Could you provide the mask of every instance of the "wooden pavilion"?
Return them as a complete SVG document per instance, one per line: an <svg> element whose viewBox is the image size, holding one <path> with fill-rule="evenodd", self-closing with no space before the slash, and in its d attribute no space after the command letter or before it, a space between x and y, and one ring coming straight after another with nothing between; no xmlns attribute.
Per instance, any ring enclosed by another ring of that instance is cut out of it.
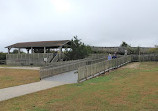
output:
<svg viewBox="0 0 158 111"><path fill-rule="evenodd" d="M28 65L32 64L37 65L42 65L46 62L51 63L49 62L53 62L53 59L56 57L54 56L58 56L58 59L62 59L62 53L63 55L62 50L64 48L70 48L71 42L70 40L63 40L59 41L46 41L30 42L25 42L17 43L6 47L4 47L8 49L8 54L6 58L7 60L7 64L10 65ZM50 50L52 49L58 49L58 53L56 54L50 53L46 51ZM13 54L11 53L11 49L14 49L12 48L18 49L18 54ZM20 50L22 49L26 49L27 50L27 54L22 54ZM42 53L38 53L34 51L36 50L43 50L43 52ZM31 54L30 52L31 49ZM57 61L57 59L55 60L56 61ZM47 61L44 61L45 60Z"/></svg>
<svg viewBox="0 0 158 111"><path fill-rule="evenodd" d="M45 41L31 42L27 42L17 43L6 47L4 48L8 48L8 54L10 54L10 50L13 48L17 48L19 51L18 51L20 55L20 48L21 49L26 49L29 54L30 49L32 54L33 52L34 54L34 50L37 49L44 49L44 52L42 53L46 53L46 50L49 49L59 48L61 52L62 50L62 48L67 47L69 47L70 43L70 40L64 40L60 41Z"/></svg>

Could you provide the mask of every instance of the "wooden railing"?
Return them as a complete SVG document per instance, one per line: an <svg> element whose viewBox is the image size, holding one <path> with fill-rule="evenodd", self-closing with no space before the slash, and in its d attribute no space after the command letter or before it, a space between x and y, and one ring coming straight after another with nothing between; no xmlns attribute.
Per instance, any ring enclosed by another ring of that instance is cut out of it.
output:
<svg viewBox="0 0 158 111"><path fill-rule="evenodd" d="M41 79L52 76L59 74L60 74L71 71L76 70L77 70L78 67L85 66L87 61L77 61L79 62L71 63L67 64L55 67L46 67L48 68L44 67L46 68L41 68L40 71L40 79Z"/></svg>
<svg viewBox="0 0 158 111"><path fill-rule="evenodd" d="M142 55L132 55L132 61L135 62L139 62L152 61L158 61L158 54L146 54Z"/></svg>
<svg viewBox="0 0 158 111"><path fill-rule="evenodd" d="M69 61L55 62L49 66L42 67L40 70L40 77L41 79L52 76L63 73L75 70L79 69L78 70L78 82L80 82L88 79L92 77L94 77L100 74L110 70L113 69L120 67L130 62L141 61L139 62L148 61L158 61L158 55L152 54L148 55L140 55L122 56L117 56L120 58L109 60L108 62L105 57L101 58L89 58L77 60Z"/></svg>
<svg viewBox="0 0 158 111"><path fill-rule="evenodd" d="M105 58L102 58L98 59L100 58L95 59L91 58L87 58L78 60L67 61L57 62L53 62L51 65L43 67L40 68L40 77L41 79L52 76L63 73L71 71L76 70L80 67L87 65L93 64L99 62L103 61L107 58L103 57Z"/></svg>
<svg viewBox="0 0 158 111"><path fill-rule="evenodd" d="M57 62L59 59L59 55L58 52L54 58L53 58L52 62Z"/></svg>
<svg viewBox="0 0 158 111"><path fill-rule="evenodd" d="M110 61L106 60L106 62L104 59L104 61L89 65L88 65L81 67L78 68L78 82L80 82L88 79L98 75L102 73L110 70L116 68L121 67L121 66L126 64L132 61L131 56L125 56L120 58L109 60Z"/></svg>
<svg viewBox="0 0 158 111"><path fill-rule="evenodd" d="M51 54L51 56L50 54L47 61L48 63L52 62L53 58L54 60L55 54Z"/></svg>

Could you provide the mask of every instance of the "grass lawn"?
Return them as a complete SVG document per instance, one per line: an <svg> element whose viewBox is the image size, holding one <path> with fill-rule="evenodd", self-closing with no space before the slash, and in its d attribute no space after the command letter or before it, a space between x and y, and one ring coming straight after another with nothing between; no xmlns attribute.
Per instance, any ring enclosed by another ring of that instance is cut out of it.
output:
<svg viewBox="0 0 158 111"><path fill-rule="evenodd" d="M39 76L39 71L35 70L31 70L17 69L16 69L0 68L0 89L9 87L25 84L34 82L39 81L40 81Z"/></svg>
<svg viewBox="0 0 158 111"><path fill-rule="evenodd" d="M112 71L105 76L100 76L96 78L77 84L73 84L61 86L54 88L27 95L1 102L0 103L0 111L158 111L158 62L145 62L143 63L133 63L129 65L119 69Z"/></svg>
<svg viewBox="0 0 158 111"><path fill-rule="evenodd" d="M0 65L0 67L12 67L12 66L6 65ZM14 66L14 67L18 67L16 66Z"/></svg>

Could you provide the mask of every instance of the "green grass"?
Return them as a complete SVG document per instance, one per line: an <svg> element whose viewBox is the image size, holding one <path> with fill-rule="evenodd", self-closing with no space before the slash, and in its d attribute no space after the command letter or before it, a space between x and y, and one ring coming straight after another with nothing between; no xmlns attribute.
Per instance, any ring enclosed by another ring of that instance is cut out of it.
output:
<svg viewBox="0 0 158 111"><path fill-rule="evenodd" d="M6 65L0 65L0 67L10 67L12 66ZM15 65L15 67L16 67L16 66Z"/></svg>
<svg viewBox="0 0 158 111"><path fill-rule="evenodd" d="M4 64L0 65L0 67L20 67L18 66L6 65L5 64L3 65Z"/></svg>
<svg viewBox="0 0 158 111"><path fill-rule="evenodd" d="M12 69L4 68L0 68L0 89L4 88L11 87L19 85L27 84L30 83L40 81L39 73L40 72L36 70L32 70L18 69Z"/></svg>
<svg viewBox="0 0 158 111"><path fill-rule="evenodd" d="M100 76L90 80L77 84L64 85L59 87L57 87L47 90L11 99L6 101L0 102L0 111L57 111L158 111L158 62L145 62L140 64L137 68L121 68L110 72L106 75Z"/></svg>

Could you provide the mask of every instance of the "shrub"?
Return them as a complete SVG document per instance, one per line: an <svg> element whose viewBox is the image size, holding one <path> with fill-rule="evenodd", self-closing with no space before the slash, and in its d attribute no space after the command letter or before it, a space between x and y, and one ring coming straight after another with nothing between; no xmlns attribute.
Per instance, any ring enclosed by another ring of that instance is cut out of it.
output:
<svg viewBox="0 0 158 111"><path fill-rule="evenodd" d="M71 40L71 43L70 50L66 50L66 53L65 53L67 60L73 60L82 59L88 56L92 51L90 46L88 46L81 42L82 41L78 39L77 36L73 36L75 37Z"/></svg>
<svg viewBox="0 0 158 111"><path fill-rule="evenodd" d="M0 52L0 60L6 60L6 55L7 53Z"/></svg>

